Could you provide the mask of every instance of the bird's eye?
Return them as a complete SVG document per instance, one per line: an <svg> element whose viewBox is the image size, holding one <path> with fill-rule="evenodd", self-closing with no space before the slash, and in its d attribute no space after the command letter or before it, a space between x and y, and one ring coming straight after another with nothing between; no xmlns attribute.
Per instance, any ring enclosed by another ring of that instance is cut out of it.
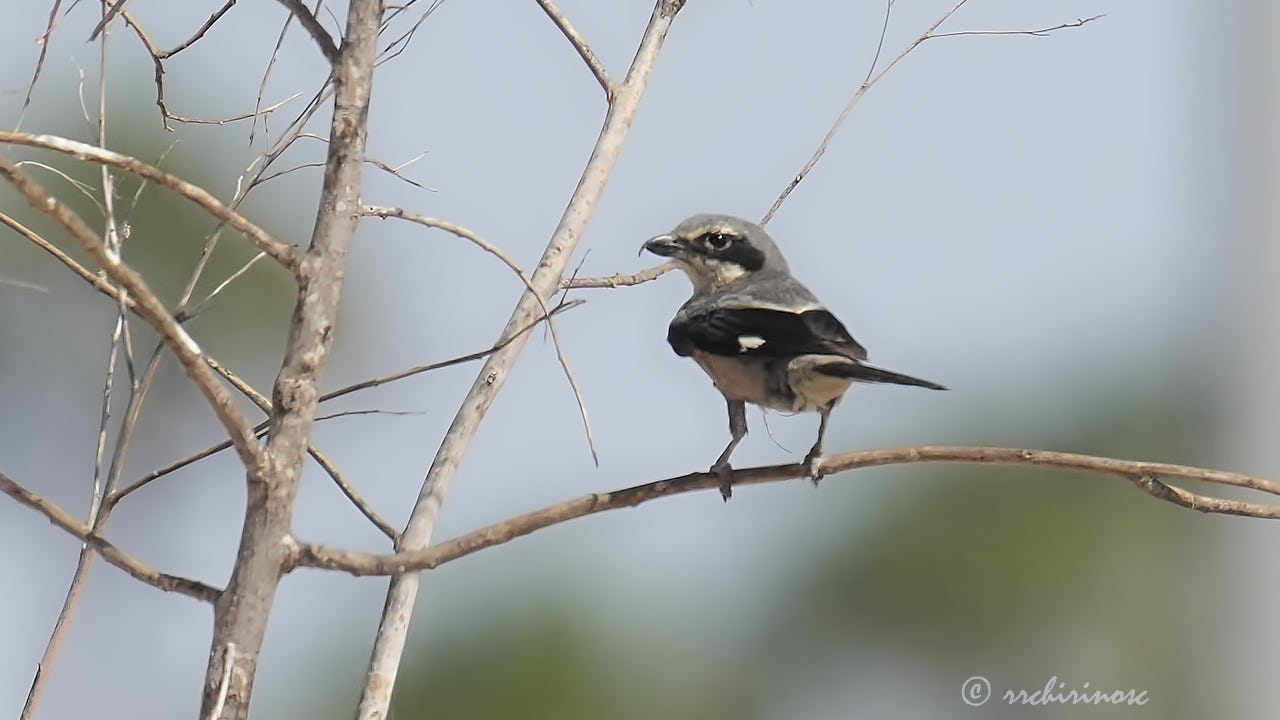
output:
<svg viewBox="0 0 1280 720"><path fill-rule="evenodd" d="M704 236L704 240L708 248L715 250L722 250L728 247L732 241L732 237L726 234L725 233L709 233Z"/></svg>

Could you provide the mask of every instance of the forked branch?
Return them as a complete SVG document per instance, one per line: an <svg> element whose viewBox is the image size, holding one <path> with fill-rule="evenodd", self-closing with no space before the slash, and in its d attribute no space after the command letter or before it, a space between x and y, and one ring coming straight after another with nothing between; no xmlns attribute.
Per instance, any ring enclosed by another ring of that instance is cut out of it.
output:
<svg viewBox="0 0 1280 720"><path fill-rule="evenodd" d="M874 60L868 75L845 106L811 157L786 186L759 223L763 226L767 224L793 190L815 167L854 108L870 88L903 59L922 44L931 39L969 35L1019 35L1043 37L1060 30L1080 27L1103 16L1099 15L1049 27L1026 30L994 31L959 31L940 33L935 31L969 0L959 0L956 4L877 72ZM877 50L876 61L880 57Z"/></svg>
<svg viewBox="0 0 1280 720"><path fill-rule="evenodd" d="M180 594L211 603L216 600L221 591L203 582L159 572L124 552L109 541L94 532L92 528L76 519L56 504L36 494L0 473L0 491L22 504L42 514L54 525L69 533L96 551L110 564L124 571L134 578L159 589Z"/></svg>

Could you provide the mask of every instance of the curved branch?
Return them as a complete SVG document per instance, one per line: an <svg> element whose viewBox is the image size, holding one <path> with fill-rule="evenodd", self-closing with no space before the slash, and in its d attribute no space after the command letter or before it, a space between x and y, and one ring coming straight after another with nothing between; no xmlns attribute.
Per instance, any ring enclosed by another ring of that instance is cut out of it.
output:
<svg viewBox="0 0 1280 720"><path fill-rule="evenodd" d="M0 472L0 491L12 497L18 502L42 514L54 525L66 531L99 553L108 563L117 567L136 579L162 590L179 593L209 603L214 602L221 593L219 589L198 581L159 572L122 551L109 541L97 534L88 526L78 521L59 506L31 492Z"/></svg>
<svg viewBox="0 0 1280 720"><path fill-rule="evenodd" d="M819 472L828 476L856 468L925 463L950 463L1039 467L1120 476L1157 498L1202 512L1280 519L1280 506L1208 497L1167 484L1158 478L1186 479L1253 489L1280 496L1280 483L1242 474L1186 466L1116 459L1052 451L989 447L926 446L859 451L822 459ZM482 528L434 547L388 555L354 552L294 540L289 568L312 567L342 571L357 575L390 575L433 568L459 558L569 520L614 509L632 507L651 500L692 491L719 488L720 477L715 473L697 472L610 492L586 495ZM734 470L733 485L761 484L808 477L808 467L802 463Z"/></svg>
<svg viewBox="0 0 1280 720"><path fill-rule="evenodd" d="M79 159L115 167L165 187L195 203L211 215L244 235L259 249L296 274L298 262L298 254L294 247L279 241L266 231L225 205L204 189L137 159L92 145L57 136L0 131L0 143L43 148L71 155Z"/></svg>
<svg viewBox="0 0 1280 720"><path fill-rule="evenodd" d="M605 93L607 101L612 102L617 92L617 84L581 34L572 25L562 11L549 0L535 0L574 48L593 74Z"/></svg>

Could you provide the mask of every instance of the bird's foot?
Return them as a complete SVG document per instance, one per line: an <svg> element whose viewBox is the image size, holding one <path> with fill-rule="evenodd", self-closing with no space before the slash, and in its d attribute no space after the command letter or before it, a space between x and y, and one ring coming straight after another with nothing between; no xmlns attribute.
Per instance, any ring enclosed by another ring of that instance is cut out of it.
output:
<svg viewBox="0 0 1280 720"><path fill-rule="evenodd" d="M723 500L726 502L732 497L732 490L733 470L728 462L722 462L712 466L709 472L715 473L719 478L719 490Z"/></svg>
<svg viewBox="0 0 1280 720"><path fill-rule="evenodd" d="M806 456L804 462L806 469L806 473L816 488L825 475L820 470L820 466L822 458L820 448L813 448Z"/></svg>

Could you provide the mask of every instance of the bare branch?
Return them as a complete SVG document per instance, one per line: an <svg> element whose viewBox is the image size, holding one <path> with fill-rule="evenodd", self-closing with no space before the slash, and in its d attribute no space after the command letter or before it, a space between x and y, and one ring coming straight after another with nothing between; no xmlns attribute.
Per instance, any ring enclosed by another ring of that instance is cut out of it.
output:
<svg viewBox="0 0 1280 720"><path fill-rule="evenodd" d="M561 289L613 288L636 285L653 280L678 267L674 263L668 262L642 271L634 274L626 274L618 273L608 276L593 278L577 278L561 282Z"/></svg>
<svg viewBox="0 0 1280 720"><path fill-rule="evenodd" d="M385 8L383 0L349 0L342 50L322 42L326 35L309 12L299 16L333 64L331 78L334 94L326 167L309 247L296 267L299 286L284 356L272 390L270 427L262 464L270 470L259 479L251 476L240 545L226 593L216 605L210 655L203 686L201 715L208 716L222 692L225 663L233 665L221 720L243 720L247 717L260 650L287 554L284 541L289 536L293 510L318 403L320 379L330 357L351 241L360 220L362 184L378 32ZM225 651L233 642L238 651L234 658L227 658ZM294 4L295 15L306 9Z"/></svg>
<svg viewBox="0 0 1280 720"><path fill-rule="evenodd" d="M928 446L861 451L823 458L819 469L829 478L836 473L859 468L926 463L954 463L1013 466L1030 466L1118 476L1129 480L1153 496L1197 511L1274 519L1280 518L1280 505L1267 505L1202 496L1170 485L1156 478L1176 478L1249 488L1280 496L1280 483L1241 474L1185 466L1115 459L1049 451L985 447ZM491 525L430 548L403 551L394 555L365 554L294 541L293 567L316 567L362 575L388 575L438 567L447 562L569 520L613 509L632 507L651 500L692 491L718 488L719 475L707 472L696 472L611 492L587 495ZM733 485L761 484L809 477L806 464L791 464L734 470Z"/></svg>
<svg viewBox="0 0 1280 720"><path fill-rule="evenodd" d="M156 87L156 104L161 111L164 128L171 131L170 120L188 124L222 125L234 122L266 116L302 94L298 93L268 107L262 108L260 94L254 111L224 118L210 120L181 115L171 112L167 105L165 91L165 73L164 60L187 48L204 34L237 0L230 0L219 11L215 12L198 32L182 44L170 50L160 50L151 39L147 32L128 10L122 11L122 17L127 25L139 39L152 61L153 67L154 83Z"/></svg>
<svg viewBox="0 0 1280 720"><path fill-rule="evenodd" d="M189 47L204 36L223 15L227 12L236 4L237 0L227 0L222 7L215 11L195 33L189 38L173 48L159 53L159 58L164 59L176 55Z"/></svg>
<svg viewBox="0 0 1280 720"><path fill-rule="evenodd" d="M294 247L281 242L243 216L224 205L204 189L132 157L91 145L61 137L0 131L0 143L4 143L49 149L71 155L79 159L115 167L165 187L195 203L211 215L244 235L256 246L292 272L297 273L298 254Z"/></svg>
<svg viewBox="0 0 1280 720"><path fill-rule="evenodd" d="M602 130L577 186L547 246L532 280L535 291L523 294L501 336L506 337L528 324L545 306L545 299L558 289L566 267L600 197L621 149L669 28L684 0L658 0L624 82L620 85L609 107ZM483 418L518 357L527 336L523 335L488 358L470 389L435 456L402 537L400 548L417 551L429 545L438 515L459 466ZM359 720L385 719L419 586L419 575L413 572L392 578L357 713Z"/></svg>
<svg viewBox="0 0 1280 720"><path fill-rule="evenodd" d="M397 57L406 49L419 28L434 11L442 4L444 0L434 0L413 24L410 28L394 39L381 51L377 62L379 66ZM413 5L416 0L411 1L394 9L385 19L379 32L380 36L389 27L393 19Z"/></svg>
<svg viewBox="0 0 1280 720"><path fill-rule="evenodd" d="M509 336L505 337L488 349L429 364L417 366L389 375L360 382L329 392L321 396L320 401L324 402L354 392L379 386L429 371L453 366L482 359L506 347L543 321L545 316L538 316ZM562 312L582 304L584 300L576 299L564 302L551 309L549 314L553 317Z"/></svg>
<svg viewBox="0 0 1280 720"><path fill-rule="evenodd" d="M973 30L955 31L931 34L929 39L947 37L982 35L1018 35L1040 37L1047 37L1055 31L1080 27L1087 23L1103 18L1106 14L1099 14L1090 17L1078 19L1074 21L1037 29L1027 30Z"/></svg>
<svg viewBox="0 0 1280 720"><path fill-rule="evenodd" d="M91 547L110 564L122 570L138 580L164 591L178 593L206 602L214 602L222 592L218 589L198 581L159 572L122 551L109 541L93 532L90 527L81 523L57 505L21 486L4 474L0 472L0 490L22 504L42 514L54 525L64 530Z"/></svg>
<svg viewBox="0 0 1280 720"><path fill-rule="evenodd" d="M280 4L287 8L314 40L318 48L331 65L337 65L339 58L339 49L333 38L301 0L278 0Z"/></svg>
<svg viewBox="0 0 1280 720"><path fill-rule="evenodd" d="M259 470L262 450L247 419L204 361L203 351L167 310L140 275L107 249L101 239L71 210L4 158L0 156L0 176L6 180L36 209L54 220L136 303L137 311L153 326L207 400L227 431L251 476Z"/></svg>
<svg viewBox="0 0 1280 720"><path fill-rule="evenodd" d="M605 93L608 101L612 102L617 90L617 85L589 45L564 14L549 0L535 0L574 48L586 64L595 77Z"/></svg>
<svg viewBox="0 0 1280 720"><path fill-rule="evenodd" d="M883 68L863 82L843 109L811 157L787 185L760 222L762 226L767 224L789 195L816 165L853 109L872 86L890 70L915 49L928 40L943 37L966 35L1026 35L1045 36L1057 30L1079 27L1104 16L1099 15L1051 27L1022 31L964 31L941 33L934 32L968 1L960 0L921 35L908 45Z"/></svg>

